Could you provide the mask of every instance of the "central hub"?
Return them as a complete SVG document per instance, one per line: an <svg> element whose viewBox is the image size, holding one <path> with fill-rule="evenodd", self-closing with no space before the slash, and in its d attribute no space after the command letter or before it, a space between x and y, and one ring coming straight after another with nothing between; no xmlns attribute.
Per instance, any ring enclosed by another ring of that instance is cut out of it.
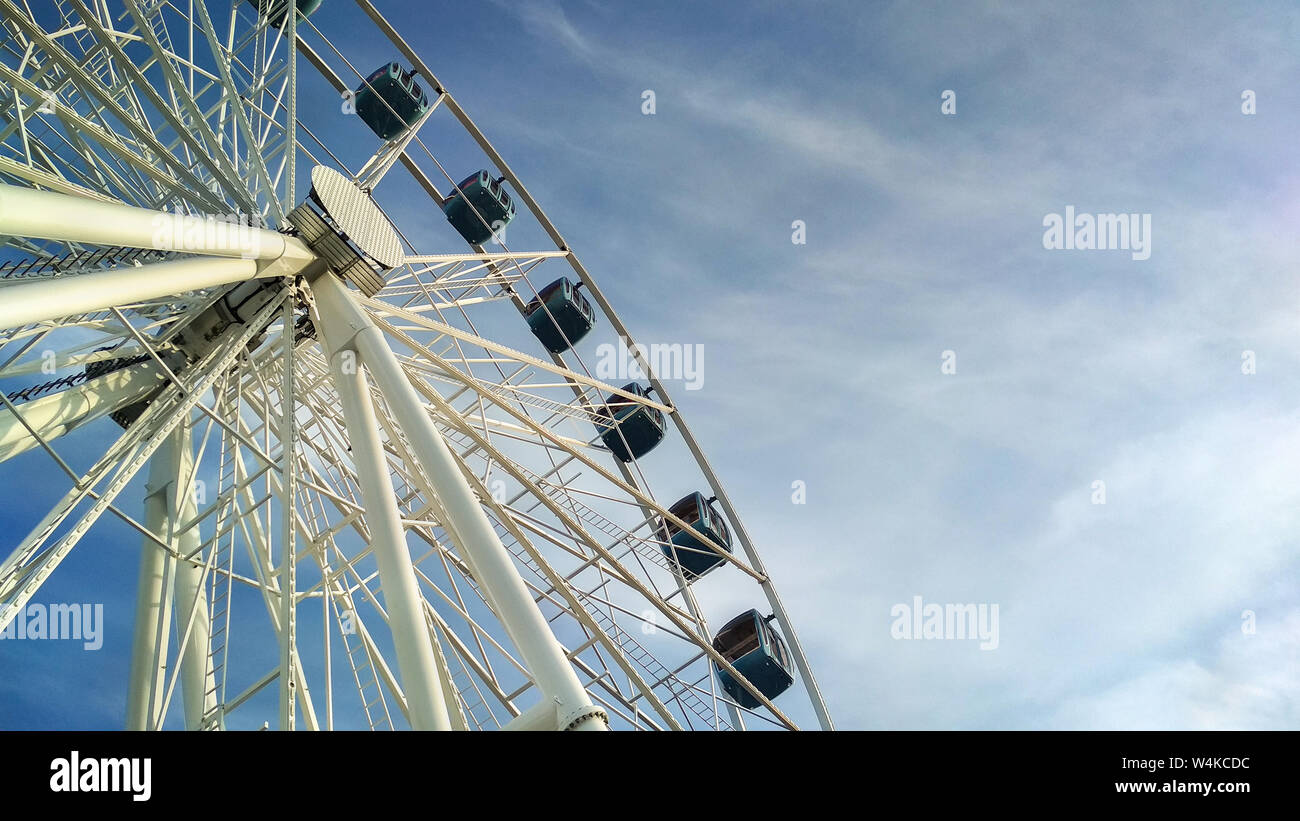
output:
<svg viewBox="0 0 1300 821"><path fill-rule="evenodd" d="M308 199L287 214L287 219L297 230L301 239L339 276L355 285L365 296L372 296L384 286L387 273L400 264L405 256L397 233L388 218L369 195L343 174L324 166L318 166L311 172L312 188Z"/></svg>

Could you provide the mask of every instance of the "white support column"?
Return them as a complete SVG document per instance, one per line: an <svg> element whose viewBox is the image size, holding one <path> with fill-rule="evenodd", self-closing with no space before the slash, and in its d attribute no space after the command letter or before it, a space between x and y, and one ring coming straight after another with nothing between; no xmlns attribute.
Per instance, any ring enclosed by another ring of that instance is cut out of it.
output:
<svg viewBox="0 0 1300 821"><path fill-rule="evenodd" d="M389 472L378 435L378 424L357 351L352 347L352 335L345 324L322 312L318 327L326 346L334 382L339 394L363 498L365 511L396 651L402 686L406 696L411 724L416 730L447 730L451 728L428 626L425 620L418 584L400 520ZM332 273L321 278L334 280Z"/></svg>
<svg viewBox="0 0 1300 821"><path fill-rule="evenodd" d="M216 705L210 654L210 615L206 593L203 586L204 568L191 562L177 560L175 577L175 612L178 636L184 637L188 626L189 636L180 660L180 671L186 729L199 730L203 719ZM176 473L173 481L172 508L176 516L175 522L191 521L197 514L193 485L190 481L194 462L191 427L186 421L173 434L174 447L179 456L176 460ZM191 529L175 535L177 550L180 556L197 555L201 545L200 532L196 523ZM190 613L194 613L190 626Z"/></svg>
<svg viewBox="0 0 1300 821"><path fill-rule="evenodd" d="M131 730L156 729L157 711L163 692L170 625L171 593L165 582L173 571L173 561L165 549L153 540L144 538L142 545L128 692L126 729ZM169 530L168 488L175 481L177 460L175 440L170 438L155 451L151 459L150 474L146 489L144 524L154 534L165 540Z"/></svg>
<svg viewBox="0 0 1300 821"><path fill-rule="evenodd" d="M328 272L312 282L324 334L347 334L356 346L394 414L436 496L447 514L446 527L452 534L543 695L557 704L561 729L607 730L604 712L595 705L578 678L563 649L527 589L512 560L458 466L456 461L381 332L356 304L341 280Z"/></svg>
<svg viewBox="0 0 1300 821"><path fill-rule="evenodd" d="M553 731L558 729L557 724L559 719L557 705L548 699L544 699L526 710L500 728L506 731Z"/></svg>

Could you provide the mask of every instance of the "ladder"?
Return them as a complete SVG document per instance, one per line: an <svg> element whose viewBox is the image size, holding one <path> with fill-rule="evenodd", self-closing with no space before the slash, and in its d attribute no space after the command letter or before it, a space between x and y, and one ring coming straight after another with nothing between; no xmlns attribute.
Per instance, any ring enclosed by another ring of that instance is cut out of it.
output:
<svg viewBox="0 0 1300 821"><path fill-rule="evenodd" d="M227 666L229 655L230 598L232 587L237 488L242 479L236 457L239 442L223 427L221 443L222 461L218 470L218 494L227 487L231 489L230 498L219 510L215 525L213 570L210 577L209 601L210 605L209 686L208 694L216 706L203 722L203 729L224 729L224 711ZM241 380L228 374L219 397L218 412L238 414L241 400Z"/></svg>
<svg viewBox="0 0 1300 821"><path fill-rule="evenodd" d="M711 727L716 720L720 729L731 729L730 724L720 715L693 689L666 668L642 645L631 634L619 627L609 615L580 589L570 584L570 588L599 627L620 649L624 656L650 675L647 681L651 687L663 686L684 709L688 709ZM549 584L540 567L531 557L514 536L499 523L493 520L494 528L505 546L518 561L531 570L543 584Z"/></svg>
<svg viewBox="0 0 1300 821"><path fill-rule="evenodd" d="M364 637L357 630L365 630L356 615L355 605L346 584L342 584L335 594L336 600L342 598L347 610L340 610L336 603L334 610L336 621L345 646L345 653L366 715L368 726L371 731L394 728L390 711ZM352 614L353 620L350 626L344 624L344 613Z"/></svg>

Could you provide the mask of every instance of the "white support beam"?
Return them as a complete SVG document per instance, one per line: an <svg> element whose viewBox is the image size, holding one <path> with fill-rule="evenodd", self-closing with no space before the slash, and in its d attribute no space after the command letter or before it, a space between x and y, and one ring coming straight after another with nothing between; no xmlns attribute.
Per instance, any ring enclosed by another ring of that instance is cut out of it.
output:
<svg viewBox="0 0 1300 821"><path fill-rule="evenodd" d="M181 251L215 258L191 258L72 276L50 278L4 286L0 309L0 329L123 305L256 278L289 277L312 269L318 258L301 240L272 231L215 220L93 201L64 194L0 184L0 235L117 247L148 248L164 251Z"/></svg>
<svg viewBox="0 0 1300 821"><path fill-rule="evenodd" d="M161 704L165 680L172 594L166 582L173 575L175 562L165 548L152 539L144 538L142 542L131 661L129 674L126 729L138 731L158 729L158 709ZM168 489L175 481L178 464L177 435L173 434L152 454L145 500L145 527L166 542L169 529Z"/></svg>
<svg viewBox="0 0 1300 821"><path fill-rule="evenodd" d="M78 386L23 403L15 408L21 419L7 410L0 410L0 463L40 445L32 431L48 444L79 426L127 406L143 398L163 384L165 378L155 363L146 362L132 367L119 369L88 381Z"/></svg>
<svg viewBox="0 0 1300 821"><path fill-rule="evenodd" d="M328 352L335 386L338 391L365 506L373 553L377 562L402 682L413 730L451 730L430 632L423 613L422 600L399 514L384 451L378 437L378 426L370 394L347 320L325 306L321 310L317 325ZM333 274L326 273L321 278L337 282Z"/></svg>
<svg viewBox="0 0 1300 821"><path fill-rule="evenodd" d="M210 652L210 614L204 584L205 576L204 567L190 561L177 560L175 575L175 611L178 635L184 637L188 627L189 634L180 659L180 668L186 730L199 730L205 715L216 707ZM173 435L176 469L170 502L171 508L173 537L178 555L198 559L201 546L199 526L196 522L187 530L176 532L175 528L182 522L191 521L197 513L193 487L194 459L191 428L188 421L179 425Z"/></svg>
<svg viewBox="0 0 1300 821"><path fill-rule="evenodd" d="M137 267L126 267L94 273L34 280L0 288L0 329L17 328L26 325L192 291L257 278L259 265L253 260L211 258L175 260Z"/></svg>
<svg viewBox="0 0 1300 821"><path fill-rule="evenodd" d="M463 552L472 571L544 696L559 706L559 727L580 730L607 730L604 711L596 707L574 671L563 648L523 582L509 554L459 468L457 462L378 327L357 304L342 282L329 272L311 282L325 335L344 336L357 350L376 381L430 484L431 496L438 499L447 515L446 526ZM349 418L349 432L355 434Z"/></svg>
<svg viewBox="0 0 1300 821"><path fill-rule="evenodd" d="M284 258L301 262L303 268L315 257L301 241L274 231L206 217L190 216L97 201L67 194L0 184L0 235L14 236L97 245L155 249L269 262Z"/></svg>

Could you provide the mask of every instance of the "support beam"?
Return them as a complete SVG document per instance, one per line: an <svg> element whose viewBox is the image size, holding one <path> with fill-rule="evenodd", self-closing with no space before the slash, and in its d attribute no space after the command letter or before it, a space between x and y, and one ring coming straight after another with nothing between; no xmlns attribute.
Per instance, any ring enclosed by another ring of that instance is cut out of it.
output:
<svg viewBox="0 0 1300 821"><path fill-rule="evenodd" d="M279 575L281 627L280 724L281 731L293 731L296 724L296 690L298 677L294 658L297 636L296 618L297 610L297 556L295 536L295 429L295 410L297 401L293 381L293 359L294 299L285 300L281 340L282 378L280 389L282 417L278 433L281 447L281 481L279 490L281 503L281 567Z"/></svg>
<svg viewBox="0 0 1300 821"><path fill-rule="evenodd" d="M314 257L302 242L277 232L207 217L190 216L97 201L66 194L0 184L0 235L14 236L115 247L146 248L270 262L284 257L301 260L305 264Z"/></svg>
<svg viewBox="0 0 1300 821"><path fill-rule="evenodd" d="M596 707L579 680L562 647L528 591L511 558L461 472L457 462L378 327L358 305L341 281L331 273L322 274L311 283L325 335L344 336L353 344L384 395L425 476L432 485L428 490L437 498L447 515L446 527L456 540L480 585L544 696L558 704L560 728L580 730L607 730L604 711Z"/></svg>
<svg viewBox="0 0 1300 821"><path fill-rule="evenodd" d="M257 263L250 259L200 259L175 260L137 267L126 267L93 273L28 281L0 288L0 329L17 328L25 325L183 293L190 291L249 280L260 276Z"/></svg>
<svg viewBox="0 0 1300 821"><path fill-rule="evenodd" d="M164 377L155 363L147 362L105 374L75 387L17 405L16 409L22 420L7 409L0 410L0 463L40 445L32 430L48 444L79 426L139 401L164 384Z"/></svg>
<svg viewBox="0 0 1300 821"><path fill-rule="evenodd" d="M340 399L365 506L372 547L378 568L412 727L417 730L450 730L450 722L416 577L400 520L387 463L378 436L378 426L369 392L346 321L341 323L333 313L322 315L318 327L325 343L333 377ZM322 276L343 286L331 273Z"/></svg>
<svg viewBox="0 0 1300 821"><path fill-rule="evenodd" d="M170 624L171 592L165 582L174 571L174 561L166 550L154 540L146 538L142 543L131 662L129 675L126 729L137 731L157 729L158 713L164 687ZM175 482L178 452L174 433L153 453L146 491L144 519L146 527L166 542L169 529L168 487Z"/></svg>
<svg viewBox="0 0 1300 821"><path fill-rule="evenodd" d="M199 730L204 718L216 705L210 654L210 615L207 597L203 584L205 575L203 567L191 562L177 560L175 575L175 591L177 634L184 638L188 627L189 634L180 659L180 672L186 730ZM173 434L174 448L178 455L171 499L174 525L193 520L197 512L193 489L194 456L189 421L181 424ZM198 556L201 546L199 527L197 522L187 530L173 534L179 556Z"/></svg>

